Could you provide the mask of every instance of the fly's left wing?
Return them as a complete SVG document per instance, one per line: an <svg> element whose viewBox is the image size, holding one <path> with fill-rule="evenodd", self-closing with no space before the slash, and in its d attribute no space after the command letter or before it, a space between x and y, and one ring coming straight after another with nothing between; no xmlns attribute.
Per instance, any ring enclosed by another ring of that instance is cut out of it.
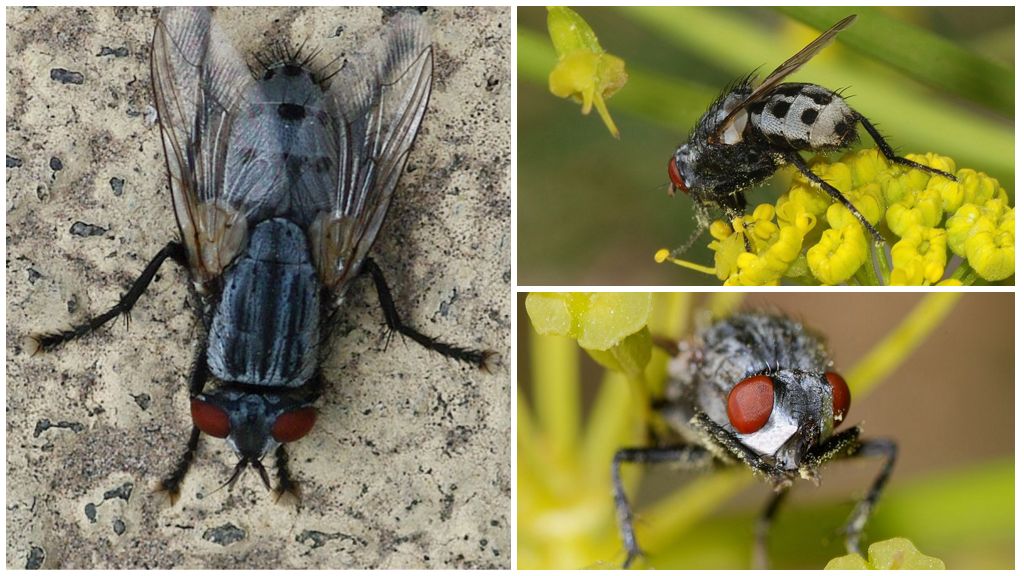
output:
<svg viewBox="0 0 1024 576"><path fill-rule="evenodd" d="M176 217L195 280L204 283L218 277L237 254L247 239L246 207L241 201L243 196L232 200L226 197L224 179L231 131L244 101L257 88L244 62L214 23L209 9L175 7L161 9L154 34L152 54L152 79Z"/></svg>
<svg viewBox="0 0 1024 576"><path fill-rule="evenodd" d="M324 285L338 293L343 292L348 280L357 274L379 231L421 123L430 94L433 59L427 27L421 15L414 13L400 13L391 18L381 40L367 46L361 55L349 61L333 79L329 95L338 120L337 138L336 187L331 194L329 210L319 212L309 230L314 260Z"/></svg>

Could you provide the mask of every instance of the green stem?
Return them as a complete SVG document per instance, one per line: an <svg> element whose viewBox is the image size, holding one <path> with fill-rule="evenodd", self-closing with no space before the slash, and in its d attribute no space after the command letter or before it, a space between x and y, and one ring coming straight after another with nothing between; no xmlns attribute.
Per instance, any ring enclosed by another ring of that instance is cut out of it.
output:
<svg viewBox="0 0 1024 576"><path fill-rule="evenodd" d="M579 378L578 349L575 340L566 337L537 335L531 330L531 343L533 395L539 430L548 439L554 460L574 459L579 440L581 411Z"/></svg>
<svg viewBox="0 0 1024 576"><path fill-rule="evenodd" d="M873 248L878 268L880 272L879 284L885 286L889 285L890 281L891 269L889 265L888 254L886 250L888 244L886 243L881 244L873 243Z"/></svg>
<svg viewBox="0 0 1024 576"><path fill-rule="evenodd" d="M923 297L915 307L904 319L900 325L893 330L866 355L856 365L847 375L850 388L855 395L864 395L886 377L910 355L949 313L959 298L960 293L932 293Z"/></svg>
<svg viewBox="0 0 1024 576"><path fill-rule="evenodd" d="M967 260L965 258L954 271L951 275L951 279L958 280L965 286L975 284L979 278L974 270L970 266Z"/></svg>
<svg viewBox="0 0 1024 576"><path fill-rule="evenodd" d="M869 260L855 272L854 278L858 281L860 285L867 286L878 286L879 276L874 272L874 264Z"/></svg>
<svg viewBox="0 0 1024 576"><path fill-rule="evenodd" d="M709 295L708 307L711 312L713 318L724 318L733 314L739 307L746 295L744 293L732 292L716 292Z"/></svg>

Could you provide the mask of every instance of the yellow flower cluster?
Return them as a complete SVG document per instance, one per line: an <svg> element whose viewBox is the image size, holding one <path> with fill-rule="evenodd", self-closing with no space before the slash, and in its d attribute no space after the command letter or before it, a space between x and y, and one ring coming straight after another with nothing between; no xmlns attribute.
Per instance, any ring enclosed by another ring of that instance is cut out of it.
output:
<svg viewBox="0 0 1024 576"><path fill-rule="evenodd" d="M876 246L869 234L848 209L796 172L790 189L779 197L775 205L763 204L731 223L716 221L709 226L713 240L709 246L715 252L715 275L727 285L774 285L783 281L831 285L843 283L910 285L958 285L982 279L991 282L1004 280L1014 274L1015 236L1014 208L1009 205L1008 195L995 179L971 169L957 169L951 159L933 154L907 156L914 161L955 174L958 182L899 165L892 165L874 148L847 153L837 162L816 161L810 169L845 194L867 220L889 240L889 255L881 244ZM949 277L944 277L952 257L961 257L962 263Z"/></svg>

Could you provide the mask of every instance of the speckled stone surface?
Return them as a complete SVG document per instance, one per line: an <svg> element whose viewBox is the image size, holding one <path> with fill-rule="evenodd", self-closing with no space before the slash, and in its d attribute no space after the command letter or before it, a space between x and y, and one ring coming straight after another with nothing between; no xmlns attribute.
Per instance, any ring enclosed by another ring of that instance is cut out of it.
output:
<svg viewBox="0 0 1024 576"><path fill-rule="evenodd" d="M510 18L507 8L428 8L435 41L434 91L422 129L373 254L391 280L400 312L421 330L460 344L497 350L501 361L492 374L454 363L396 336L385 350L386 328L370 281L357 281L339 318L324 369L329 382L315 431L291 447L291 468L304 489L301 510L275 502L250 469L231 490L219 489L237 460L225 442L205 437L179 502L172 507L151 487L175 465L189 434L187 375L197 334L184 271L167 264L133 312L129 329L120 321L54 352L30 357L24 339L29 332L63 327L110 307L156 252L176 234L149 80L149 44L155 20L154 9L11 8L7 9L7 564L13 568L461 568L510 566L510 302ZM386 14L380 9L220 9L217 17L243 52L284 36L334 57L375 33Z"/></svg>

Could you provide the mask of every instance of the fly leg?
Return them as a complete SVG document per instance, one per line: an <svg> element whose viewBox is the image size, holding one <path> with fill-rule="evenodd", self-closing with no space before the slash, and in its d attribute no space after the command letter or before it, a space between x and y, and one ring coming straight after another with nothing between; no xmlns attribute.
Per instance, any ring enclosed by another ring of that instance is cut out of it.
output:
<svg viewBox="0 0 1024 576"><path fill-rule="evenodd" d="M826 462L837 459L880 456L884 458L883 466L864 498L859 501L850 516L844 528L845 544L848 553L860 553L859 543L867 521L892 473L898 451L896 443L888 439L861 440L859 426L834 435L810 454L801 468L801 475L810 474Z"/></svg>
<svg viewBox="0 0 1024 576"><path fill-rule="evenodd" d="M190 437L184 453L180 458L176 467L170 475L161 481L158 490L166 492L172 506L176 503L180 495L180 488L184 478L187 474L195 458L200 436L200 429L193 423ZM208 368L206 358L206 339L203 337L195 357L189 379L190 399L202 393L208 376Z"/></svg>
<svg viewBox="0 0 1024 576"><path fill-rule="evenodd" d="M858 114L858 119L868 133L875 142L883 156L890 162L927 172L933 174L944 177L955 182L957 180L956 176L941 170L936 169L899 156L895 152L875 127L863 116Z"/></svg>
<svg viewBox="0 0 1024 576"><path fill-rule="evenodd" d="M162 480L158 488L158 491L166 492L171 505L173 506L179 498L180 494L180 489L182 482L194 460L197 449L200 436L200 432L199 428L193 425L190 438L187 444L186 451L181 457L177 466L170 476Z"/></svg>
<svg viewBox="0 0 1024 576"><path fill-rule="evenodd" d="M169 258L182 265L186 265L186 253L183 245L176 241L172 241L159 251L116 305L106 312L69 329L53 333L35 335L31 338L37 343L36 351L49 351L66 342L90 333L103 325L120 314L124 314L127 326L130 319L130 311L140 297L146 290L164 261Z"/></svg>
<svg viewBox="0 0 1024 576"><path fill-rule="evenodd" d="M425 348L439 353L446 357L475 365L482 369L487 369L489 361L495 353L489 350L477 350L456 346L440 341L433 337L424 334L407 324L401 319L382 271L371 258L366 258L363 263L362 272L370 275L374 282L385 317L389 329L410 338Z"/></svg>
<svg viewBox="0 0 1024 576"><path fill-rule="evenodd" d="M875 439L862 442L857 450L851 457L876 456L882 456L885 460L882 468L865 497L859 501L849 518L845 527L845 540L846 548L849 553L860 553L860 540L864 531L864 527L886 484L892 472L897 454L897 446L893 441L886 439Z"/></svg>
<svg viewBox="0 0 1024 576"><path fill-rule="evenodd" d="M742 443L734 433L713 421L706 413L698 412L690 421L690 425L696 430L719 452L725 457L730 457L744 464L757 475L768 480L774 486L774 493L755 525L755 536L753 554L753 568L758 569L768 569L767 545L768 533L778 511L792 484L791 474L780 468L769 465L756 453ZM817 463L812 470L817 471Z"/></svg>
<svg viewBox="0 0 1024 576"><path fill-rule="evenodd" d="M275 453L275 462L277 473L278 482L274 490L276 499L280 499L284 494L288 494L294 498L297 505L301 498L299 484L292 479L288 464L289 459L284 444L280 444Z"/></svg>
<svg viewBox="0 0 1024 576"><path fill-rule="evenodd" d="M683 464L685 468L692 469L705 467L711 464L712 455L702 447L695 445L683 445L671 447L651 447L625 448L617 451L612 461L612 476L615 504L619 529L627 554L623 568L628 568L642 553L637 543L632 513L621 478L621 464L626 463L639 463L646 464L670 462Z"/></svg>
<svg viewBox="0 0 1024 576"><path fill-rule="evenodd" d="M782 470L766 463L759 454L740 442L737 436L732 432L713 421L706 413L698 411L689 421L690 425L706 440L720 458L736 460L751 469L756 475L768 480L776 487L790 482L789 476Z"/></svg>
<svg viewBox="0 0 1024 576"><path fill-rule="evenodd" d="M280 444L275 452L275 461L277 484L274 489L275 499L279 501L281 497L287 494L294 499L297 508L301 501L300 484L292 478L291 472L288 466L289 458L284 444ZM304 386L308 388L309 393L304 401L310 404L314 403L321 395L324 385L323 376L319 373Z"/></svg>
<svg viewBox="0 0 1024 576"><path fill-rule="evenodd" d="M767 570L770 566L767 551L768 534L779 508L789 491L790 485L781 485L773 494L755 525L755 536L753 556L753 569L758 570Z"/></svg>
<svg viewBox="0 0 1024 576"><path fill-rule="evenodd" d="M868 222L861 212L847 199L843 193L813 173L806 163L797 151L792 151L787 154L787 160L796 166L801 173L813 183L816 184L833 198L845 206L870 233L878 244L885 241L876 228Z"/></svg>

